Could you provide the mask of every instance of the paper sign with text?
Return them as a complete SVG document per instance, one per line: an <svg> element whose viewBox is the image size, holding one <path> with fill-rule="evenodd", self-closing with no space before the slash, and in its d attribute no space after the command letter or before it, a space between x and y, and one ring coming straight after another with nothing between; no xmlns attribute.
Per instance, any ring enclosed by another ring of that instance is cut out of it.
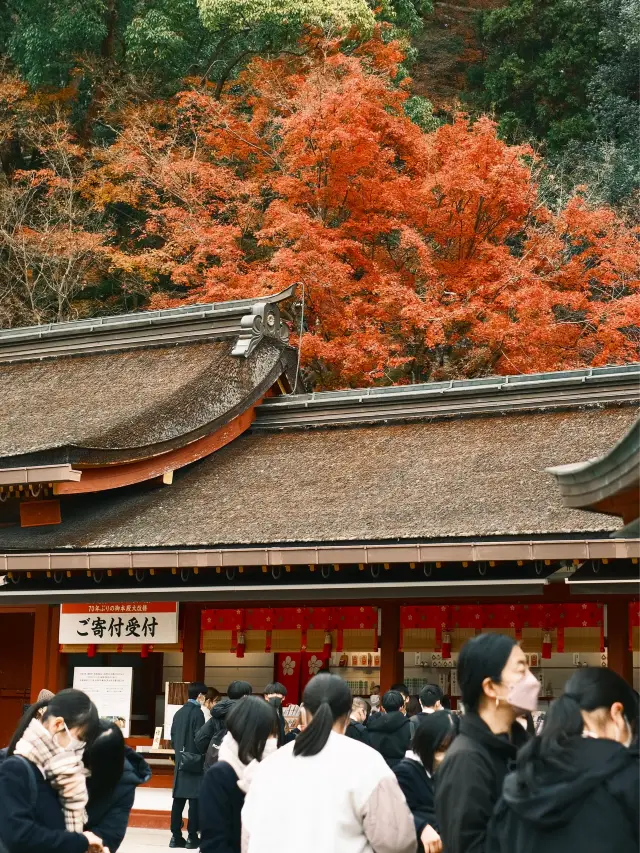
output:
<svg viewBox="0 0 640 853"><path fill-rule="evenodd" d="M116 724L122 728L124 737L129 737L130 731L132 696L133 669L129 667L95 667L89 668L75 667L73 684L74 688L85 692L95 704L100 717Z"/></svg>
<svg viewBox="0 0 640 853"><path fill-rule="evenodd" d="M178 643L178 606L176 602L158 602L112 603L91 604L61 604L59 643L65 645L114 644L118 645L137 644L149 645Z"/></svg>

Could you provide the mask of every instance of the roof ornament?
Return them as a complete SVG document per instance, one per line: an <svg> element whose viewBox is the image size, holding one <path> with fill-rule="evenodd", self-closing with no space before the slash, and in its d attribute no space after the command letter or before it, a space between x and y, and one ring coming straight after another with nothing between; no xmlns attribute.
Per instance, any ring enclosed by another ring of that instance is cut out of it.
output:
<svg viewBox="0 0 640 853"><path fill-rule="evenodd" d="M286 344L289 338L289 329L286 323L282 320L277 303L260 302L253 305L251 312L241 318L240 325L243 330L238 337L232 351L232 355L248 358L264 338L272 339L282 343Z"/></svg>

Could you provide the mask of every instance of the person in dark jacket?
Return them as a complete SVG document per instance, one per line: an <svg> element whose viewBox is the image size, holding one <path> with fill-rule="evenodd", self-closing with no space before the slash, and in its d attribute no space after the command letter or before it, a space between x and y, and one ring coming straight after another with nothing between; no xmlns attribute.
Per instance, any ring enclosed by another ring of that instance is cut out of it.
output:
<svg viewBox="0 0 640 853"><path fill-rule="evenodd" d="M368 717L369 706L365 699L358 697L354 697L353 700L349 722L345 731L345 735L356 740L359 740L367 745L371 746L371 739L367 728L365 724Z"/></svg>
<svg viewBox="0 0 640 853"><path fill-rule="evenodd" d="M227 729L226 720L227 716L234 706L241 698L252 694L252 686L246 681L233 681L228 688L226 697L219 700L211 710L211 717L197 733L196 738L196 747L201 754L206 755L213 740L220 741ZM205 759L205 770L210 762Z"/></svg>
<svg viewBox="0 0 640 853"><path fill-rule="evenodd" d="M434 774L456 734L455 728L451 715L442 710L429 715L418 728L413 736L411 748L404 757L393 769L413 816L419 845L419 853L439 853L441 846L435 812ZM427 827L431 827L431 832L427 834ZM421 842L424 834L426 843Z"/></svg>
<svg viewBox="0 0 640 853"><path fill-rule="evenodd" d="M134 804L136 787L148 781L152 775L149 765L138 753L126 746L122 732L117 724L101 721L99 734L88 747L83 757L90 774L88 781L89 798L86 827L100 837L111 853L116 853L125 836L131 811Z"/></svg>
<svg viewBox="0 0 640 853"><path fill-rule="evenodd" d="M484 851L488 824L501 792L504 779L512 766L518 749L527 739L527 734L515 718L523 712L536 710L540 684L528 668L525 655L512 638L499 634L482 634L467 642L461 650L458 665L458 679L466 712L461 721L458 736L451 746L438 772L436 791L436 814L445 853L478 853Z"/></svg>
<svg viewBox="0 0 640 853"><path fill-rule="evenodd" d="M414 735L418 725L430 715L437 711L442 710L442 703L443 693L439 685L433 684L426 684L419 693L420 712L414 715L411 720L411 734Z"/></svg>
<svg viewBox="0 0 640 853"><path fill-rule="evenodd" d="M262 758L277 749L278 721L273 706L258 697L249 696L243 702L238 702L228 714L227 723L228 730L221 744L218 761L206 772L200 798L201 810L201 853L241 853L241 812L253 772Z"/></svg>
<svg viewBox="0 0 640 853"><path fill-rule="evenodd" d="M199 817L198 800L204 771L201 757L196 745L196 735L205 723L202 706L206 698L207 688L204 684L193 682L188 685L188 701L174 715L171 731L171 742L175 752L175 763L173 793L173 803L171 815L171 830L172 836L169 846L197 849L199 845ZM188 837L185 843L182 833L183 812L188 799L189 803L188 828Z"/></svg>
<svg viewBox="0 0 640 853"><path fill-rule="evenodd" d="M637 700L631 688L617 673L605 668L584 668L573 675L565 686L563 695L551 705L541 735L531 740L518 755L516 771L505 779L503 795L496 809L488 834L487 850L491 853L567 853L567 851L637 853L639 846L640 807L640 777L637 752L630 750L637 718Z"/></svg>
<svg viewBox="0 0 640 853"><path fill-rule="evenodd" d="M391 768L404 758L406 752L409 748L411 739L410 722L403 712L404 704L404 697L400 692L392 690L385 693L382 699L383 713L370 717L367 726L371 744L383 757Z"/></svg>
<svg viewBox="0 0 640 853"><path fill-rule="evenodd" d="M59 791L52 786L55 781L55 757L60 756L63 761L78 756L78 773L83 773L81 754L85 741L91 739L98 724L97 710L87 695L78 690L68 689L31 706L22 719L7 749L7 756L0 764L0 840L10 853L89 853L101 853L103 846L101 839L92 832L71 831L66 828L65 814ZM36 718L41 709L45 709L40 719Z"/></svg>

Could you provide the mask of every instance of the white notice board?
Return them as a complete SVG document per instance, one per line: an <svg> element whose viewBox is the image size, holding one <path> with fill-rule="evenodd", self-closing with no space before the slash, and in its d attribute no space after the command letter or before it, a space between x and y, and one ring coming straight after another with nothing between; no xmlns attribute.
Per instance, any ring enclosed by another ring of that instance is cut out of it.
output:
<svg viewBox="0 0 640 853"><path fill-rule="evenodd" d="M96 706L100 717L106 718L113 717L122 717L125 721L123 732L125 738L129 736L131 715L133 668L129 667L75 667L74 672L74 678L73 685L75 689L81 690L89 696Z"/></svg>

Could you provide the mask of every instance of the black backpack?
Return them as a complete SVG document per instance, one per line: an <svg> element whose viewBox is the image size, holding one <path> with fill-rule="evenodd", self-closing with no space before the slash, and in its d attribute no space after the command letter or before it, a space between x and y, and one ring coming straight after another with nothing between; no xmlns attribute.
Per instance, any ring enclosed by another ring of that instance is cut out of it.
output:
<svg viewBox="0 0 640 853"><path fill-rule="evenodd" d="M33 764L28 760L22 756L17 755L12 757L18 758L24 762L28 769L29 784L30 804L33 811L35 812L37 806L38 792L38 788L35 773L38 772ZM0 764L4 762L8 757L8 748L0 749ZM0 853L1 853L2 849L0 846Z"/></svg>
<svg viewBox="0 0 640 853"><path fill-rule="evenodd" d="M219 757L219 751L222 741L227 733L227 729L223 720L221 723L221 727L212 737L206 752L204 766L205 771L218 761Z"/></svg>

